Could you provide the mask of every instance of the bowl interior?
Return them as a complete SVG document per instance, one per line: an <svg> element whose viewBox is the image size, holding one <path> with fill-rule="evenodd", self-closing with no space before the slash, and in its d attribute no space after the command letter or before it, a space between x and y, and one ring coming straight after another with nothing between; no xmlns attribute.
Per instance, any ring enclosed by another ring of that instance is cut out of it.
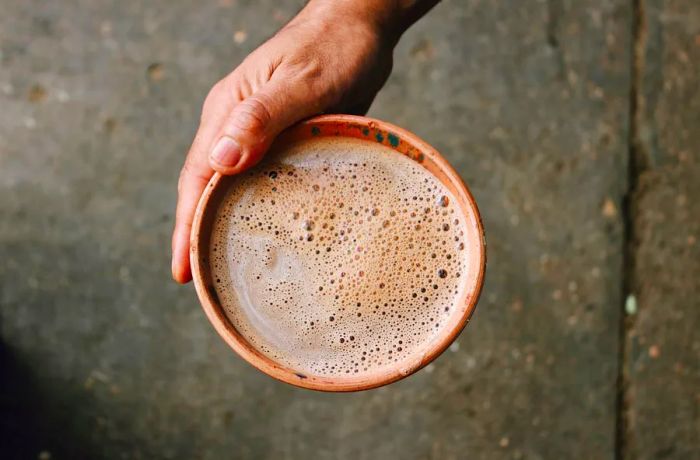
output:
<svg viewBox="0 0 700 460"><path fill-rule="evenodd" d="M406 367L352 377L331 377L306 375L279 364L257 350L230 323L219 301L211 276L208 257L211 232L216 213L234 178L216 174L209 183L200 201L192 228L191 243L191 261L194 283L205 313L219 334L238 354L255 367L273 377L290 384L311 389L327 391L354 391L372 388L390 383L411 374L431 362L451 344L467 323L476 305L483 283L486 259L483 229L476 203L461 179L441 155L418 137L402 129L384 122L363 117L343 115L324 115L301 122L281 134L275 141L272 150L283 147L288 144L310 138L329 136L351 137L383 144L421 164L446 186L457 200L461 214L477 227L476 238L469 242L472 246L470 265L476 267L471 278L462 280L474 288L461 290L463 296L458 304L462 306L462 315L455 315L438 340L433 341L428 349Z"/></svg>

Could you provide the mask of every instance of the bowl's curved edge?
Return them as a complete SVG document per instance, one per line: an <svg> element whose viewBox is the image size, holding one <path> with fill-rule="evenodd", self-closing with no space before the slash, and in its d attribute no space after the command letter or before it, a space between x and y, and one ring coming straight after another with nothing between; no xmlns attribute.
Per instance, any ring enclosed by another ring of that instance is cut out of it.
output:
<svg viewBox="0 0 700 460"><path fill-rule="evenodd" d="M357 131L352 137L373 139L394 149L420 163L432 161L444 177L431 170L433 174L467 205L474 218L480 238L478 252L479 269L475 280L475 288L468 297L463 314L453 328L425 353L402 370L395 369L391 372L383 372L360 379L329 379L305 375L280 365L258 352L236 331L225 315L206 272L207 256L201 252L206 244L207 232L202 232L202 225L217 187L227 177L217 173L211 178L200 199L194 217L190 239L190 262L195 289L205 314L221 338L238 354L252 366L278 380L302 388L330 392L348 392L372 389L398 381L416 372L434 360L448 348L464 329L474 312L483 288L487 261L486 241L482 219L474 197L460 176L439 152L416 135L390 123L366 117L350 115L322 115L300 122L284 132L275 140L276 144L290 142L314 136L342 135Z"/></svg>

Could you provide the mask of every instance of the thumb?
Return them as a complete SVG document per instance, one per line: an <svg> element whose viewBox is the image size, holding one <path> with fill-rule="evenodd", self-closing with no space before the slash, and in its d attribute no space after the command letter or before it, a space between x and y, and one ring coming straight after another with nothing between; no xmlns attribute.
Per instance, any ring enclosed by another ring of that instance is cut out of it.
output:
<svg viewBox="0 0 700 460"><path fill-rule="evenodd" d="M303 87L297 88L281 80L268 82L264 87L235 106L223 123L219 136L216 138L209 156L209 163L214 170L227 175L238 173L256 164L262 157L276 136L283 130L297 121L321 111L319 103L309 96L309 88Z"/></svg>

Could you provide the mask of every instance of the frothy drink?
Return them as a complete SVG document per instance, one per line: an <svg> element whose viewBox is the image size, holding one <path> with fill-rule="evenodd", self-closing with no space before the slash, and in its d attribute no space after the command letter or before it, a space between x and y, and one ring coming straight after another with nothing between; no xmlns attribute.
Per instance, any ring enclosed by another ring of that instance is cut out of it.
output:
<svg viewBox="0 0 700 460"><path fill-rule="evenodd" d="M475 288L470 284L478 267L469 265L470 242L479 237L476 223L465 220L448 189L421 165L381 144L357 139L328 137L301 141L281 151L271 152L265 163L234 179L216 213L210 247L210 267L216 292L231 323L259 352L296 371L308 375L339 377L377 373L415 361L439 336L454 315L464 314L457 301L463 291Z"/></svg>

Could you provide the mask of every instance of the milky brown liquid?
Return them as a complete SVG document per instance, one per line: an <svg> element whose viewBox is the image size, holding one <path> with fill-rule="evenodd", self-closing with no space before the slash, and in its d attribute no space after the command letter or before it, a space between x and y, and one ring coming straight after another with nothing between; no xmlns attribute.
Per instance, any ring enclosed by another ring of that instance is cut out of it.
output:
<svg viewBox="0 0 700 460"><path fill-rule="evenodd" d="M268 155L266 162L235 178L216 214L210 247L211 272L217 294L232 325L261 353L303 375L355 377L413 365L445 330L464 314L464 305L456 304L463 290L472 290L477 266L470 266L470 242L479 238L474 216L467 221L457 208L454 196L420 164L375 142L343 138L309 139Z"/></svg>

